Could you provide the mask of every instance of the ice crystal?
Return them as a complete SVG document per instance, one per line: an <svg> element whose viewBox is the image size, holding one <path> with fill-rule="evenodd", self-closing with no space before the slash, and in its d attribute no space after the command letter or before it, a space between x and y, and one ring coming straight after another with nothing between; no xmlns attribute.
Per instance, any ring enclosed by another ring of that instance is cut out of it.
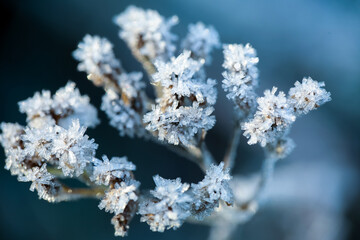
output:
<svg viewBox="0 0 360 240"><path fill-rule="evenodd" d="M113 74L113 69L120 68L120 63L115 57L113 51L113 46L106 38L102 38L98 36L92 36L87 34L79 44L77 49L73 53L74 58L80 62L78 66L78 70L87 72L89 74L94 74L100 76L108 74Z"/></svg>
<svg viewBox="0 0 360 240"><path fill-rule="evenodd" d="M206 64L211 64L211 58L210 54L213 49L220 47L220 42L218 32L211 26L207 26L201 22L199 22L195 24L190 24L188 28L188 33L182 43L182 48L192 51L192 57L196 59L204 59Z"/></svg>
<svg viewBox="0 0 360 240"><path fill-rule="evenodd" d="M140 72L133 72L129 73L124 73L119 76L119 84L122 91L122 94L124 94L129 98L136 98L139 96L139 92L145 88L145 82L142 81L143 74Z"/></svg>
<svg viewBox="0 0 360 240"><path fill-rule="evenodd" d="M94 168L93 173L90 179L100 185L109 185L110 181L115 181L113 180L119 179L123 180L130 179L131 175L131 171L136 170L136 166L131 162L127 161L127 157L113 157L110 161L106 155L102 156L103 161L99 160L98 159L94 160Z"/></svg>
<svg viewBox="0 0 360 240"><path fill-rule="evenodd" d="M223 51L225 60L222 66L227 70L222 74L224 78L222 86L225 92L227 92L227 98L234 102L240 118L245 118L256 109L256 95L254 90L258 83L258 73L257 64L259 60L256 55L256 50L248 44L244 46L240 44L229 44L224 46L224 51Z"/></svg>
<svg viewBox="0 0 360 240"><path fill-rule="evenodd" d="M248 122L244 123L241 129L245 130L244 136L249 137L248 144L252 144L259 143L264 146L268 143L272 143L285 134L289 129L291 125L295 120L296 118L293 111L289 106L287 99L284 93L280 91L278 95L276 95L277 88L273 87L271 91L267 89L264 93L264 97L257 98L258 109L254 116L254 118Z"/></svg>
<svg viewBox="0 0 360 240"><path fill-rule="evenodd" d="M125 104L123 100L119 98L119 97L114 91L108 90L106 94L103 96L101 108L107 115L110 120L110 125L118 129L121 136L125 136L126 135L130 137L135 137L133 136L142 137L145 135L146 131L143 126L142 119L141 115L133 109Z"/></svg>
<svg viewBox="0 0 360 240"><path fill-rule="evenodd" d="M85 133L86 129L80 126L79 121L73 121L68 130L59 126L45 126L41 129L33 128L26 128L25 133L22 138L24 142L25 147L24 151L30 156L38 155L43 158L52 163L58 165L58 168L61 168L65 176L78 176L82 174L86 165L92 161L94 157L97 146L92 138L91 141Z"/></svg>
<svg viewBox="0 0 360 240"><path fill-rule="evenodd" d="M154 199L149 199L144 201L140 204L138 214L141 214L141 222L146 222L150 225L150 229L153 231L163 232L165 229L169 229L171 228L176 229L180 227L183 223L186 218L190 215L189 205L192 199L186 192L189 188L189 184L182 184L180 178L173 180L164 179L157 175L153 178L156 185L155 190L152 190L151 193L154 197Z"/></svg>
<svg viewBox="0 0 360 240"><path fill-rule="evenodd" d="M191 59L189 51L185 51L176 58L172 58L170 62L166 63L161 61L156 61L157 72L153 76L154 81L160 83L165 89L162 97L157 100L158 105L154 106L151 111L144 116L144 123L147 123L146 129L157 132L159 140L165 140L170 143L177 145L181 143L188 146L194 144L193 140L194 136L202 130L206 131L212 128L215 123L215 118L212 114L214 110L212 106L216 101L216 95L215 80L209 79L206 81L196 78L195 74L200 68L202 64L201 62Z"/></svg>
<svg viewBox="0 0 360 240"><path fill-rule="evenodd" d="M137 202L138 198L136 191L140 184L137 181L133 180L132 181L128 181L115 184L114 188L109 191L105 193L105 197L100 201L99 208L101 209L105 209L106 213L107 212L113 213L117 215L123 213L126 207L129 203L131 201Z"/></svg>
<svg viewBox="0 0 360 240"><path fill-rule="evenodd" d="M54 176L53 176L48 172L46 168L46 164L42 164L41 168L37 167L33 167L33 168L26 171L24 175L20 176L19 176L18 180L22 182L32 182L30 189L32 191L37 190L40 199L42 199L46 200L50 202L54 202L56 198L56 196L60 188L60 185L54 181Z"/></svg>
<svg viewBox="0 0 360 240"><path fill-rule="evenodd" d="M318 82L309 77L310 78L304 78L301 83L299 81L295 82L295 86L289 90L289 104L294 107L295 113L298 115L303 114L307 114L308 112L317 108L321 105L331 100L330 93L323 89L325 85L323 82Z"/></svg>
<svg viewBox="0 0 360 240"><path fill-rule="evenodd" d="M162 17L157 11L151 10L146 10L133 6L129 6L125 11L114 18L114 22L121 28L119 35L133 51L139 51L140 54L152 60L158 57L166 58L171 56L175 50L175 46L173 45L172 41L178 38L170 32L171 27L178 23L178 18L174 16L167 20Z"/></svg>
<svg viewBox="0 0 360 240"><path fill-rule="evenodd" d="M57 124L67 128L74 119L79 119L81 125L89 127L95 127L99 122L96 108L90 104L89 96L82 96L77 88L75 88L75 83L69 81L64 88L60 88L51 99L50 91L42 91L42 93L37 92L34 96L23 101L19 102L20 112L27 114L27 120L30 126L40 128L44 125L52 125Z"/></svg>
<svg viewBox="0 0 360 240"><path fill-rule="evenodd" d="M4 149L15 148L21 145L21 136L24 132L24 127L16 123L1 123L0 127L2 132L2 134L0 136L0 142L2 145Z"/></svg>
<svg viewBox="0 0 360 240"><path fill-rule="evenodd" d="M223 67L228 70L240 74L244 78L246 78L248 82L255 86L257 85L258 71L256 66L259 60L256 54L256 51L249 43L244 46L241 44L229 44L224 46L224 56L225 60L223 64Z"/></svg>
<svg viewBox="0 0 360 240"><path fill-rule="evenodd" d="M211 214L215 208L219 206L219 200L223 200L225 202L230 206L233 202L233 194L229 184L231 177L229 173L229 169L224 169L224 163L222 162L217 166L212 164L206 172L205 178L197 184L192 184L192 190L195 200L192 206L192 212L196 218L201 219Z"/></svg>

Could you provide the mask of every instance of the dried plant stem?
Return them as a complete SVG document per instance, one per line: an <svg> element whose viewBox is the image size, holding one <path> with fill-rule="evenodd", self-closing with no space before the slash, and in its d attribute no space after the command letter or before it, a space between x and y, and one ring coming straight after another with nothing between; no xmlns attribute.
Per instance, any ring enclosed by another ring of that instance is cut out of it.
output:
<svg viewBox="0 0 360 240"><path fill-rule="evenodd" d="M224 162L224 168L228 168L232 169L234 166L235 161L237 153L238 146L240 141L241 133L241 128L238 124L234 129L233 135L231 140L227 151L225 155L223 160Z"/></svg>
<svg viewBox="0 0 360 240"><path fill-rule="evenodd" d="M67 186L63 185L62 186L62 191L58 197L57 195L57 199L66 200L74 200L84 198L98 198L98 199L104 196L106 188L101 186L94 188L71 188Z"/></svg>

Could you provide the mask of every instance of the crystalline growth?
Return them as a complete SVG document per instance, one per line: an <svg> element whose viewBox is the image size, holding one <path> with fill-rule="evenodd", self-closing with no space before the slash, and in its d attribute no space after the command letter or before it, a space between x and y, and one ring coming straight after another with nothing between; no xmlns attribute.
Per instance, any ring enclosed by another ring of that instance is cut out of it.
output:
<svg viewBox="0 0 360 240"><path fill-rule="evenodd" d="M294 87L289 90L289 104L293 107L295 112L297 115L306 114L310 111L316 109L321 105L331 100L330 93L326 91L323 87L325 86L324 82L318 82L309 77L310 78L304 78L301 83L297 81Z"/></svg>
<svg viewBox="0 0 360 240"><path fill-rule="evenodd" d="M165 58L172 56L176 46L172 43L177 37L170 32L171 27L178 23L178 18L174 16L167 20L156 11L152 10L146 10L133 6L129 6L125 11L114 18L114 22L121 28L119 35L127 44L131 50L137 52L141 55L151 60L153 60L158 57Z"/></svg>
<svg viewBox="0 0 360 240"><path fill-rule="evenodd" d="M295 121L296 117L293 111L289 105L286 97L284 93L280 92L276 95L277 88L273 87L271 91L267 89L264 93L264 97L257 98L258 109L255 114L253 119L243 124L242 129L245 130L244 136L249 137L248 144L254 144L259 143L264 147L267 143L271 143L275 141L280 137L286 134L286 133L290 128L291 124Z"/></svg>
<svg viewBox="0 0 360 240"><path fill-rule="evenodd" d="M50 91L42 91L42 93L37 92L32 98L19 102L19 106L20 112L27 114L27 120L30 127L41 128L45 125L54 125L56 124L66 128L69 126L74 119L78 119L82 125L89 127L95 127L99 122L96 108L90 104L90 99L87 95L82 96L73 82L68 82L64 88L61 88L51 97Z"/></svg>
<svg viewBox="0 0 360 240"><path fill-rule="evenodd" d="M136 171L136 166L131 162L127 161L127 157L114 157L109 160L107 156L103 156L103 161L99 160L98 159L94 160L94 167L91 179L93 181L100 185L109 185L110 181L114 181L120 179L124 181L131 178L131 171Z"/></svg>
<svg viewBox="0 0 360 240"><path fill-rule="evenodd" d="M220 42L218 33L214 27L205 25L201 22L194 24L190 24L188 28L188 33L184 40L183 39L182 45L183 49L191 50L192 54L192 57L196 59L204 59L206 64L211 64L211 57L210 55L213 49L220 47Z"/></svg>
<svg viewBox="0 0 360 240"><path fill-rule="evenodd" d="M148 199L141 202L139 208L138 212L141 216L141 221L146 222L150 225L150 229L153 231L163 232L165 229L169 229L171 228L176 229L180 227L183 223L186 218L190 215L189 209L189 205L192 199L186 192L189 188L189 184L182 184L180 177L175 180L168 180L160 177L158 175L153 178L156 185L155 190L152 190L151 193L154 198Z"/></svg>
<svg viewBox="0 0 360 240"><path fill-rule="evenodd" d="M175 145L182 144L187 146L195 144L194 140L194 136L203 130L206 131L212 128L215 123L215 118L212 114L214 110L213 105L216 101L216 96L217 92L215 87L216 81L211 79L206 80L198 79L195 74L203 64L190 58L191 52L186 51L176 58L172 58L171 61L166 63L161 61L154 63L158 71L153 76L154 81L164 87L163 94L157 101L157 105L153 107L152 111L148 113L144 116L144 123L147 124L146 129L157 133L159 140L165 140L170 143Z"/></svg>
<svg viewBox="0 0 360 240"><path fill-rule="evenodd" d="M233 203L233 194L229 184L231 177L229 173L229 169L224 169L224 164L222 161L218 166L212 165L206 172L205 178L197 184L191 184L192 190L195 200L192 206L191 213L197 218L201 220L205 217L210 215L214 210L215 208L219 206L219 201L222 200L227 204L230 205Z"/></svg>

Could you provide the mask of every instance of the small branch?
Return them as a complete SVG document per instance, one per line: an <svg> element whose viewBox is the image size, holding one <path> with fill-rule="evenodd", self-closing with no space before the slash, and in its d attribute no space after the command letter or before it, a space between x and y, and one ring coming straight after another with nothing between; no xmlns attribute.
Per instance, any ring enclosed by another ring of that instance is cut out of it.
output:
<svg viewBox="0 0 360 240"><path fill-rule="evenodd" d="M59 201L65 201L76 200L86 198L96 198L98 199L104 196L106 188L102 187L92 188L71 188L64 185L62 185L62 189L61 193L55 198Z"/></svg>
<svg viewBox="0 0 360 240"><path fill-rule="evenodd" d="M235 161L237 153L238 146L240 141L241 133L241 128L238 124L234 129L233 135L231 140L227 151L225 155L223 160L224 162L224 168L228 168L232 169L234 166Z"/></svg>

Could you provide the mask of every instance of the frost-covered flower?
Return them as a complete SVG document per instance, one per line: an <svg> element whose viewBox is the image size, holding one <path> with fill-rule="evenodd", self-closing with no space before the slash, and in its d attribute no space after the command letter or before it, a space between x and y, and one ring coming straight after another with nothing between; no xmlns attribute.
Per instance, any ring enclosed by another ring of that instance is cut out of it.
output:
<svg viewBox="0 0 360 240"><path fill-rule="evenodd" d="M127 157L112 157L111 160L105 155L102 157L103 161L96 159L94 161L94 167L91 179L93 181L100 185L109 185L110 181L115 180L120 180L124 181L131 178L131 171L136 170L136 166L131 162L127 161Z"/></svg>
<svg viewBox="0 0 360 240"><path fill-rule="evenodd" d="M4 149L15 148L19 147L22 143L21 142L21 136L24 132L24 127L16 123L1 123L0 126L2 132L0 136L0 142Z"/></svg>
<svg viewBox="0 0 360 240"><path fill-rule="evenodd" d="M211 26L207 26L201 22L194 24L190 24L188 28L188 33L184 40L183 39L182 45L183 49L191 50L192 54L192 57L196 59L204 59L206 64L211 64L211 58L210 54L213 49L220 47L220 42L218 32Z"/></svg>
<svg viewBox="0 0 360 240"><path fill-rule="evenodd" d="M106 38L102 38L98 36L92 36L87 34L83 39L83 41L78 44L78 48L73 52L73 57L80 62L77 70L87 72L87 74L94 74L100 76L108 74L113 74L114 69L120 69L120 63L115 57L113 51L113 45Z"/></svg>
<svg viewBox="0 0 360 240"><path fill-rule="evenodd" d="M142 137L147 133L145 129L142 122L142 116L132 108L124 103L124 102L116 93L109 89L106 94L103 96L102 101L101 109L105 112L110 120L110 125L118 129L121 136L125 136L126 135L130 137L135 137L133 136Z"/></svg>
<svg viewBox="0 0 360 240"><path fill-rule="evenodd" d="M268 143L274 142L285 134L289 129L291 125L296 119L293 109L289 105L286 97L284 93L280 91L278 95L276 96L277 87L273 87L271 91L267 89L264 93L264 97L257 98L258 109L255 114L253 119L243 124L242 129L245 130L244 135L249 138L248 143L249 145L259 143L264 147Z"/></svg>
<svg viewBox="0 0 360 240"><path fill-rule="evenodd" d="M192 209L191 210L195 217L201 220L205 217L210 215L214 210L215 208L219 206L219 201L222 200L227 204L230 205L233 203L233 194L229 184L231 177L229 173L229 169L224 169L224 163L222 162L217 166L213 164L206 172L205 178L197 184L191 184L192 190L195 200L192 205Z"/></svg>
<svg viewBox="0 0 360 240"><path fill-rule="evenodd" d="M92 161L95 155L95 151L97 148L97 144L95 144L93 139L89 139L85 133L86 129L80 126L79 120L72 122L71 126L67 129L57 126L47 125L40 129L34 128L26 128L25 133L22 137L25 146L24 150L27 155L34 156L38 155L51 163L56 165L61 168L65 176L71 176L75 175L78 176L82 174L86 165Z"/></svg>
<svg viewBox="0 0 360 240"><path fill-rule="evenodd" d="M321 87L325 86L324 82L318 82L309 77L310 78L303 78L302 83L298 82L300 81L295 82L295 87L291 88L288 93L289 97L289 104L293 107L295 112L297 115L306 114L310 111L316 109L321 105L331 100L330 93Z"/></svg>
<svg viewBox="0 0 360 240"><path fill-rule="evenodd" d="M259 60L256 54L256 50L248 44L244 46L240 44L229 44L224 46L224 51L223 51L225 60L222 66L227 70L222 74L224 78L222 86L225 92L227 92L227 98L234 102L240 118L245 118L256 109L256 95L254 90L258 83L258 73L257 64Z"/></svg>
<svg viewBox="0 0 360 240"><path fill-rule="evenodd" d="M186 192L189 188L189 184L182 184L180 178L173 180L165 179L157 175L158 176L154 176L154 181L156 185L155 190L152 190L151 193L155 199L149 199L142 202L140 204L138 212L141 216L141 221L146 222L150 225L150 229L153 231L163 232L165 229L169 229L171 228L176 229L180 227L183 223L186 218L190 215L189 206L192 199Z"/></svg>
<svg viewBox="0 0 360 240"><path fill-rule="evenodd" d="M170 32L171 27L178 23L178 18L174 16L167 20L156 11L150 9L146 10L133 6L129 6L125 11L114 18L114 22L121 28L119 35L127 44L131 50L138 52L143 56L151 60L153 60L158 57L166 58L172 56L175 50L175 46L172 43L177 37Z"/></svg>
<svg viewBox="0 0 360 240"><path fill-rule="evenodd" d="M109 191L106 192L104 197L101 201L98 207L101 209L105 209L106 213L107 212L113 213L117 215L123 213L127 205L128 205L131 200L135 202L139 199L138 198L136 191L140 184L136 181L135 180L131 180L131 181L122 182L118 183L115 184L114 188Z"/></svg>
<svg viewBox="0 0 360 240"><path fill-rule="evenodd" d="M55 180L53 176L48 172L46 168L46 164L43 164L40 168L38 167L34 167L26 171L24 175L19 176L18 180L22 182L32 182L30 189L32 191L37 190L40 199L42 199L46 200L50 202L54 202L56 200L56 196L60 190L60 186L57 182L53 181Z"/></svg>
<svg viewBox="0 0 360 240"><path fill-rule="evenodd" d="M90 104L90 98L86 95L82 96L77 88L75 88L75 83L69 81L66 86L57 91L51 99L50 91L42 91L42 93L37 92L34 96L23 101L19 102L19 108L21 113L26 113L29 126L37 128L40 128L44 125L53 125L57 124L66 128L69 126L74 119L78 119L82 125L89 127L95 127L99 122L96 108Z"/></svg>
<svg viewBox="0 0 360 240"><path fill-rule="evenodd" d="M240 44L229 44L224 46L224 56L225 60L222 66L229 71L234 72L240 74L243 78L247 78L247 81L251 81L251 84L255 86L257 85L258 71L256 64L260 61L259 60L256 54L256 50L249 44L244 45Z"/></svg>
<svg viewBox="0 0 360 240"><path fill-rule="evenodd" d="M194 144L193 140L194 136L202 130L206 131L212 128L215 123L215 118L212 114L214 110L213 105L216 101L216 95L215 80L209 79L207 81L197 78L194 74L203 66L201 62L191 59L189 51L185 51L176 58L172 58L170 62L157 61L155 65L158 71L153 76L154 81L161 84L164 88L163 95L157 101L157 105L153 107L152 111L148 113L144 116L144 123L147 123L146 129L158 133L159 140L165 140L174 145L181 143L188 146Z"/></svg>

